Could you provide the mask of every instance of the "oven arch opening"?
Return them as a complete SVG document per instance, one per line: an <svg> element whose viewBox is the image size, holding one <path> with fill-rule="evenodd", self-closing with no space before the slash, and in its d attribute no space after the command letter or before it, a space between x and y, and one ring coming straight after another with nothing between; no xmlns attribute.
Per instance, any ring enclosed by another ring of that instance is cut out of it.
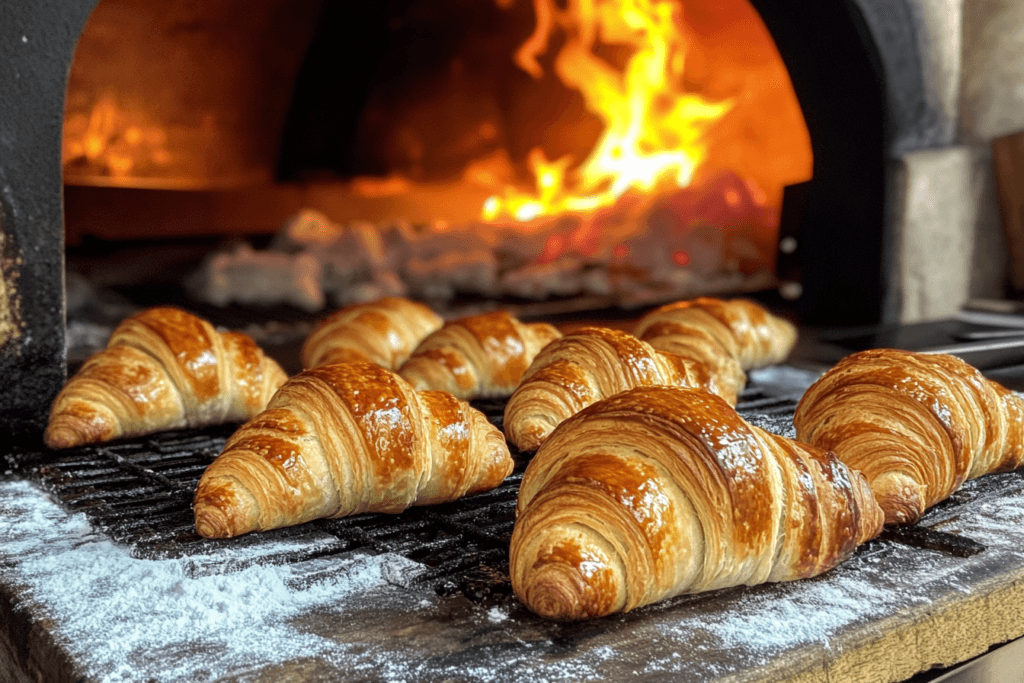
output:
<svg viewBox="0 0 1024 683"><path fill-rule="evenodd" d="M790 73L810 131L815 158L815 174L807 188L801 219L801 276L804 286L801 314L808 322L844 307L829 304L840 293L851 303L847 321L877 321L885 315L887 249L884 217L888 177L886 163L895 148L913 136L915 124L906 124L904 113L915 106L911 96L892 97L894 89L921 91L914 69L898 85L891 77L893 63L900 61L889 48L900 42L901 32L880 32L866 17L877 16L879 10L866 0L845 3L827 11L813 2L797 8L763 0L751 1L770 30ZM67 74L80 34L97 2L82 0L58 9L50 4L4 6L3 68L0 75L5 91L19 96L5 99L5 158L0 164L6 183L2 194L5 276L9 280L16 264L18 286L3 313L16 319L17 334L3 341L4 376L12 376L18 398L3 405L3 413L19 413L24 424L39 426L43 412L63 381L65 362L63 332L63 265L64 229L61 145ZM832 30L858 55L852 80L867 98L857 103L870 120L849 122L849 112L814 88L821 84L835 86L832 72L824 67L837 42L820 36L805 46L805 37L819 29L824 18L839 22ZM837 220L863 229L833 241L825 229L816 237L802 227L830 224ZM849 172L823 169L826 159L844 157L844 152L864 161L849 165ZM857 144L842 145L842 134L858 123L864 125ZM847 198L859 193L862 201L832 202L840 189ZM867 247L852 259L853 246ZM843 211L853 211L861 220L850 219ZM818 250L826 258L810 258Z"/></svg>

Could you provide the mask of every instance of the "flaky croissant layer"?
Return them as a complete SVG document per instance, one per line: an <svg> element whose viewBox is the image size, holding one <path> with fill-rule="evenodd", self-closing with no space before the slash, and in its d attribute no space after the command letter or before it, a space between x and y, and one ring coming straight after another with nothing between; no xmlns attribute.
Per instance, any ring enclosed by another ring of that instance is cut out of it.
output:
<svg viewBox="0 0 1024 683"><path fill-rule="evenodd" d="M217 332L209 322L172 306L147 309L123 321L114 331L105 349L90 357L54 400L44 440L51 448L64 448L163 431L247 420L263 409L274 392L286 380L286 373L247 336L238 332Z"/></svg>
<svg viewBox="0 0 1024 683"><path fill-rule="evenodd" d="M889 349L876 349L849 355L821 377L804 395L793 417L798 439L833 451L850 466L864 472L890 523L913 523L928 507L947 497L967 480L989 472L1014 469L1024 464L1024 401L957 357Z"/></svg>
<svg viewBox="0 0 1024 683"><path fill-rule="evenodd" d="M746 379L743 371L780 362L792 351L797 338L797 329L792 323L771 313L759 304L743 298L727 300L710 297L699 297L664 305L644 315L635 326L633 333L659 350L696 361L711 369L723 381L731 381L736 392L742 389Z"/></svg>
<svg viewBox="0 0 1024 683"><path fill-rule="evenodd" d="M703 389L721 396L731 404L737 403L736 388L704 366L691 360L658 351L648 344L625 332L597 327L589 327L574 331L549 344L539 353L525 373L520 384L508 401L504 415L505 432L510 441L521 450L536 450L558 424L594 402L632 388L643 386L668 385Z"/></svg>
<svg viewBox="0 0 1024 683"><path fill-rule="evenodd" d="M562 335L556 328L546 323L524 323L505 311L469 316L447 323L442 328L423 339L406 362L398 370L400 375L418 389L446 391L463 400L506 397L511 395L534 358L548 344Z"/></svg>
<svg viewBox="0 0 1024 683"><path fill-rule="evenodd" d="M194 503L196 529L201 536L221 538L302 523L313 519L344 516L366 512L398 513L412 506L444 502L497 486L512 472L513 462L502 434L479 411L443 392L417 392L399 376L373 363L323 365L296 375L281 388L264 411L238 429L200 479Z"/></svg>
<svg viewBox="0 0 1024 683"><path fill-rule="evenodd" d="M883 515L864 479L828 452L765 432L745 422L723 399L698 390L670 387L637 388L595 403L557 427L527 468L521 485L510 552L510 571L514 593L534 612L548 618L566 620L589 618L631 609L682 593L814 576L834 567L882 529Z"/></svg>
<svg viewBox="0 0 1024 683"><path fill-rule="evenodd" d="M350 306L335 312L318 323L305 340L300 354L305 368L340 362L374 362L390 370L397 369L425 337L443 326L442 318L425 305L402 297L386 297L373 302Z"/></svg>

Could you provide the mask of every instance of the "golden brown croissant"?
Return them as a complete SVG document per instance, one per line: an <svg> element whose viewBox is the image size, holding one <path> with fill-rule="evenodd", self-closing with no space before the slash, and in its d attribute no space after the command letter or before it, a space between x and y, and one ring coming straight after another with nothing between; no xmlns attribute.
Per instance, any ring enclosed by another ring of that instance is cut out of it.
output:
<svg viewBox="0 0 1024 683"><path fill-rule="evenodd" d="M205 537L221 538L302 523L316 518L339 517L365 512L398 513L411 506L444 502L498 486L512 470L513 462L501 433L480 412L444 392L417 392L395 374L375 364L332 364L305 371L291 378L277 393L264 412L239 428L201 477L194 501L196 530Z"/></svg>
<svg viewBox="0 0 1024 683"><path fill-rule="evenodd" d="M886 523L911 523L917 521L925 509L950 495L966 480L990 472L1014 469L1024 463L1024 401L957 357L886 349L858 352L842 360L811 386L799 403L794 419L798 439L833 451L851 467L863 471L886 515Z"/></svg>
<svg viewBox="0 0 1024 683"><path fill-rule="evenodd" d="M185 311L168 307L150 308L124 320L113 332L106 348L90 357L56 397L43 440L51 448L64 448L174 429L244 421L259 413L286 378L286 373L247 336L236 332L217 332L210 323Z"/></svg>
<svg viewBox="0 0 1024 683"><path fill-rule="evenodd" d="M540 616L562 620L590 618L634 608L676 595L726 587L799 579L823 573L849 556L856 546L881 532L883 516L862 475L846 467L831 453L769 433L747 423L719 397L699 390L671 387L637 388L593 404L555 429L530 463L522 479L511 546L510 570L513 589L525 605Z"/></svg>
<svg viewBox="0 0 1024 683"><path fill-rule="evenodd" d="M791 323L768 312L762 306L745 299L722 300L710 297L700 297L663 306L643 316L638 322L633 333L659 350L675 354L705 364L719 377L730 377L739 392L745 382L745 376L721 359L730 358L737 360L741 371L781 362L794 347L797 336L796 328Z"/></svg>
<svg viewBox="0 0 1024 683"><path fill-rule="evenodd" d="M719 395L731 405L736 405L737 394L731 382L722 382L704 366L689 359L658 351L648 344L622 331L591 327L572 332L546 346L534 360L506 405L504 424L506 437L521 450L535 450L561 422L597 401L629 389L642 386L668 385L698 388Z"/></svg>
<svg viewBox="0 0 1024 683"><path fill-rule="evenodd" d="M505 311L496 311L490 313L466 317L449 323L423 340L410 357L399 369L399 373L416 388L422 390L430 389L446 391L462 399L509 397L518 385L524 373L540 350L550 342L560 337L561 333L551 325L544 323L524 324Z"/></svg>
<svg viewBox="0 0 1024 683"><path fill-rule="evenodd" d="M398 368L422 339L442 326L443 319L425 305L400 297L387 297L374 302L351 306L337 311L317 324L303 344L301 356L304 367L309 368L336 362L372 362L392 370Z"/></svg>

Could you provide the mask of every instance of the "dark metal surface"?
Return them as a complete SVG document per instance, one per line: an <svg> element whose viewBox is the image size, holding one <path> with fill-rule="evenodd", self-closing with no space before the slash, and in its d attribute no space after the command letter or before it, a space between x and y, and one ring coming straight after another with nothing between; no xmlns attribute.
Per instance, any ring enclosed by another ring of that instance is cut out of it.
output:
<svg viewBox="0 0 1024 683"><path fill-rule="evenodd" d="M0 207L0 373L6 389L0 393L0 423L8 440L38 440L51 402L65 380L64 276L61 147L64 98L68 69L79 34L96 0L41 0L37 2L14 1L0 3Z"/></svg>
<svg viewBox="0 0 1024 683"><path fill-rule="evenodd" d="M804 331L798 345L802 362L823 371L846 356L858 351L877 348L891 348L928 353L943 353L957 356L981 371L984 376L1014 391L1024 391L1024 315L991 315L979 316L965 312L948 318L904 325L886 325Z"/></svg>

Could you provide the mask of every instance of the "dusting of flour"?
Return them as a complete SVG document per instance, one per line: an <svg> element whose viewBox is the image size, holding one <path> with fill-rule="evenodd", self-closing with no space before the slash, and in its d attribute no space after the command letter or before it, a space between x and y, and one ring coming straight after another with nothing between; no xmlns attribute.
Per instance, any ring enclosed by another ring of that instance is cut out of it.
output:
<svg viewBox="0 0 1024 683"><path fill-rule="evenodd" d="M357 556L336 571L317 576L314 581L298 576L290 566L253 566L232 574L192 577L181 560L144 560L130 557L125 550L94 530L82 514L68 514L27 482L1 482L0 487L0 574L5 582L17 585L54 624L54 634L72 657L103 681L190 681L207 679L212 673L251 668L301 657L314 657L332 649L337 655L338 643L292 629L287 620L312 606L334 602L347 593L360 592L387 585L398 563L411 562L395 556ZM193 642L202 655L168 657L168 649Z"/></svg>

